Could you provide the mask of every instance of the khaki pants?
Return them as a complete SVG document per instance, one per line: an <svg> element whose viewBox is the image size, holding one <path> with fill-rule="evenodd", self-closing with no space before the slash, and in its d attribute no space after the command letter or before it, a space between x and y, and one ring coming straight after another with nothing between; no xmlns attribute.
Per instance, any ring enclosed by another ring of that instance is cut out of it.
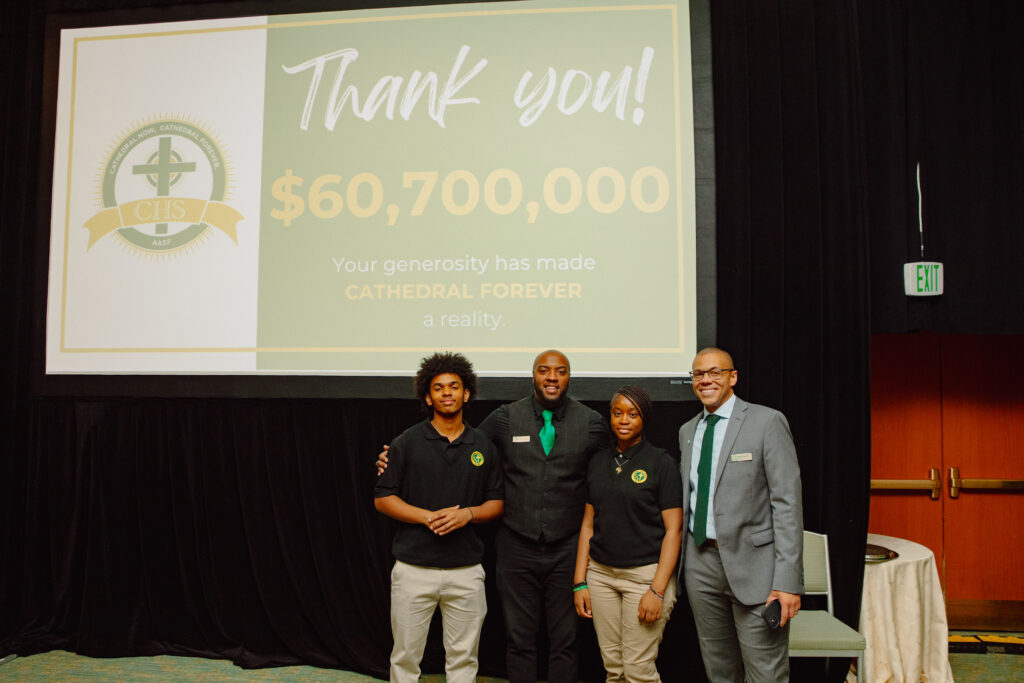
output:
<svg viewBox="0 0 1024 683"><path fill-rule="evenodd" d="M419 678L421 661L433 612L440 604L443 628L443 638L446 654L446 680L451 683L472 683L475 679L478 667L478 649L482 625L487 611L484 584L485 573L481 565L447 569L416 566L396 561L391 576L391 617L394 645L391 657L390 680L396 683L415 683Z"/></svg>
<svg viewBox="0 0 1024 683"><path fill-rule="evenodd" d="M638 608L641 597L649 590L657 568L657 564L626 568L618 568L607 566L590 559L587 576L594 625L608 681L645 682L656 682L661 680L655 664L664 629L676 600L676 581L674 576L667 586L660 619L653 623L641 622L638 617Z"/></svg>

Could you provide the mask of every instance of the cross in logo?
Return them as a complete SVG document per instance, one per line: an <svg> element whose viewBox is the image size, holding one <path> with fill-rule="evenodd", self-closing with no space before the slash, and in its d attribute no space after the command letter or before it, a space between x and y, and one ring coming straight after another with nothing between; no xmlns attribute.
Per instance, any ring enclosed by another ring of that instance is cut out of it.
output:
<svg viewBox="0 0 1024 683"><path fill-rule="evenodd" d="M179 173L194 172L196 168L196 162L177 162L173 161L174 154L171 148L171 137L159 137L159 146L157 155L153 163L137 164L132 167L132 173L136 175L154 175L156 179L156 195L162 197L168 196L172 178ZM168 227L166 223L156 224L156 234L166 234Z"/></svg>

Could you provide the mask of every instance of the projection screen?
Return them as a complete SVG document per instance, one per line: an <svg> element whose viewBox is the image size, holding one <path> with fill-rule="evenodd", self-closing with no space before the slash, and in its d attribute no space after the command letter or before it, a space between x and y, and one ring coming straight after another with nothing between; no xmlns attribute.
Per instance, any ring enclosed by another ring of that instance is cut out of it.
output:
<svg viewBox="0 0 1024 683"><path fill-rule="evenodd" d="M46 338L46 374L214 374L409 375L424 354L445 348L466 353L482 375L522 375L536 351L555 346L571 355L574 376L677 376L686 375L697 344L694 139L688 4L531 0L66 29L60 35Z"/></svg>

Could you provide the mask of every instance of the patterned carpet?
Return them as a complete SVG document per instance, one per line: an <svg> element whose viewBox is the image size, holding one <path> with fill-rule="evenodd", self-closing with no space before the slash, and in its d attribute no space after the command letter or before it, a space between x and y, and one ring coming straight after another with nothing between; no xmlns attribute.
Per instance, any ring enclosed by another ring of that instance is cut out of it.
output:
<svg viewBox="0 0 1024 683"><path fill-rule="evenodd" d="M58 682L62 683L99 682L119 683L127 681L136 682L164 681L241 682L297 682L368 683L380 680L369 676L347 671L317 668L310 666L292 666L252 670L241 668L226 660L170 656L136 657L101 659L57 650L25 657L11 657L0 660L0 681ZM443 675L427 675L420 678L422 683L443 683ZM479 677L477 683L500 683L503 679Z"/></svg>
<svg viewBox="0 0 1024 683"><path fill-rule="evenodd" d="M244 681L277 682L316 682L367 683L378 679L351 672L304 666L297 666L252 670L242 669L225 660L165 656L98 659L58 650L25 657L11 657L0 659L0 681L18 681L76 683L80 682L169 681L239 682ZM1024 635L1023 633L982 634L975 632L952 632L950 636L950 662L956 683L1004 683L1024 680ZM438 675L421 677L422 683L441 683L445 677ZM480 677L478 683L502 683L503 679Z"/></svg>
<svg viewBox="0 0 1024 683"><path fill-rule="evenodd" d="M1019 634L983 634L960 632L949 635L949 650L951 654L957 653L978 654L1005 654L1024 655L1024 638Z"/></svg>
<svg viewBox="0 0 1024 683"><path fill-rule="evenodd" d="M949 637L949 659L956 683L1005 683L1024 680L1024 657L1018 655L1024 654L1024 633L986 633L974 631L951 631Z"/></svg>

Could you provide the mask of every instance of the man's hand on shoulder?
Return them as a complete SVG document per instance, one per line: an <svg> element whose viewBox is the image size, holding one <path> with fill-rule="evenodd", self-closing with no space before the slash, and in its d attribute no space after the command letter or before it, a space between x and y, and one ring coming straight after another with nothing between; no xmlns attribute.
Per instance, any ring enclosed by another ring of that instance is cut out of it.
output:
<svg viewBox="0 0 1024 683"><path fill-rule="evenodd" d="M766 605L776 599L781 603L781 618L779 626L781 627L785 625L787 621L798 613L801 605L801 599L800 595L776 590L772 590L766 603Z"/></svg>
<svg viewBox="0 0 1024 683"><path fill-rule="evenodd" d="M387 454L389 447L386 443L381 451L378 455L377 461L376 463L378 476L382 475L388 465L388 459Z"/></svg>

